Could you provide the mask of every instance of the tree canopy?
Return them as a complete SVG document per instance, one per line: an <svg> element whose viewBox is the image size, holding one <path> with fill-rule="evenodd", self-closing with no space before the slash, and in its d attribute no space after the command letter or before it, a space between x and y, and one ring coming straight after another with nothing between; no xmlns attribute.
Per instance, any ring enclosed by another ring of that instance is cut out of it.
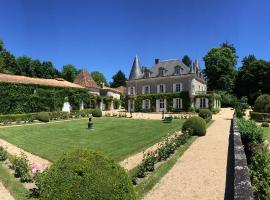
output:
<svg viewBox="0 0 270 200"><path fill-rule="evenodd" d="M236 69L237 57L233 50L231 48L227 47L221 47L217 48L214 48L210 50L204 58L205 64L205 68L204 72L207 78L207 83L209 91L210 90L221 90L229 92L233 92L232 91L234 87L234 83L235 77L237 73Z"/></svg>
<svg viewBox="0 0 270 200"><path fill-rule="evenodd" d="M73 82L78 74L78 70L73 66L75 65L67 64L69 65L64 65L63 67L62 74L63 78L68 81Z"/></svg>
<svg viewBox="0 0 270 200"><path fill-rule="evenodd" d="M192 63L192 61L188 55L184 55L182 59L182 62L186 65L190 67Z"/></svg>
<svg viewBox="0 0 270 200"><path fill-rule="evenodd" d="M111 84L111 87L116 88L120 86L126 86L126 82L127 78L126 78L124 73L120 70L112 77L113 80Z"/></svg>
<svg viewBox="0 0 270 200"><path fill-rule="evenodd" d="M103 73L102 73L98 71L93 71L91 74L92 77L97 84L98 85L100 86L104 83L107 87L108 85L107 81L106 79Z"/></svg>

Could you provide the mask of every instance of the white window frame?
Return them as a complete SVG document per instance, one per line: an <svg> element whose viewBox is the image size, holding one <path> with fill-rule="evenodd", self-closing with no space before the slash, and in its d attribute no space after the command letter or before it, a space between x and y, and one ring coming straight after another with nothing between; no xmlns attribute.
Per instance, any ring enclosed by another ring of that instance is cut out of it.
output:
<svg viewBox="0 0 270 200"><path fill-rule="evenodd" d="M181 75L181 67L177 66L175 68L175 75Z"/></svg>
<svg viewBox="0 0 270 200"><path fill-rule="evenodd" d="M200 98L200 108L206 108L206 98Z"/></svg>
<svg viewBox="0 0 270 200"><path fill-rule="evenodd" d="M159 102L159 109L164 109L165 107L165 100L164 99L160 99Z"/></svg>
<svg viewBox="0 0 270 200"><path fill-rule="evenodd" d="M146 85L142 87L142 94L150 94L150 86L148 85ZM146 88L148 88L148 91L146 93Z"/></svg>
<svg viewBox="0 0 270 200"><path fill-rule="evenodd" d="M147 99L145 101L145 107L144 105L145 110L150 110L150 101L151 100Z"/></svg>
<svg viewBox="0 0 270 200"><path fill-rule="evenodd" d="M166 92L166 88L165 84L160 84L158 85L157 86L157 93L164 93ZM163 90L162 92L161 92L160 88L161 90L161 85Z"/></svg>

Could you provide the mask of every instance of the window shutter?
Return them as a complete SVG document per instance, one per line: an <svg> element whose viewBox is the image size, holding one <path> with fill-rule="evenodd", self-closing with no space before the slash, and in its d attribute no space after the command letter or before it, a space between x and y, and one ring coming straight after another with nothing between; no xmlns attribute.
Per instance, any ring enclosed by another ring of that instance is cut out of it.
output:
<svg viewBox="0 0 270 200"><path fill-rule="evenodd" d="M200 108L200 98L196 98L196 108Z"/></svg>
<svg viewBox="0 0 270 200"><path fill-rule="evenodd" d="M184 84L180 83L180 92L184 91L183 90L183 85Z"/></svg>
<svg viewBox="0 0 270 200"><path fill-rule="evenodd" d="M149 99L148 101L148 107L150 111L151 109L151 103Z"/></svg>
<svg viewBox="0 0 270 200"><path fill-rule="evenodd" d="M149 84L148 89L148 93L150 94L151 93L150 86Z"/></svg>
<svg viewBox="0 0 270 200"><path fill-rule="evenodd" d="M177 99L173 98L173 106L174 110L176 107L176 100Z"/></svg>
<svg viewBox="0 0 270 200"><path fill-rule="evenodd" d="M145 107L145 100L143 100L142 103L142 108L144 111Z"/></svg>
<svg viewBox="0 0 270 200"><path fill-rule="evenodd" d="M160 85L157 85L157 93L160 93Z"/></svg>
<svg viewBox="0 0 270 200"><path fill-rule="evenodd" d="M205 105L207 109L208 107L208 98L205 98Z"/></svg>
<svg viewBox="0 0 270 200"><path fill-rule="evenodd" d="M182 97L180 100L180 108L182 109L183 108L182 103Z"/></svg>
<svg viewBox="0 0 270 200"><path fill-rule="evenodd" d="M159 100L156 100L156 112L159 112Z"/></svg>
<svg viewBox="0 0 270 200"><path fill-rule="evenodd" d="M133 87L133 95L135 95L136 94L135 89L135 87Z"/></svg>
<svg viewBox="0 0 270 200"><path fill-rule="evenodd" d="M173 84L173 92L176 92L176 84Z"/></svg>
<svg viewBox="0 0 270 200"><path fill-rule="evenodd" d="M167 107L166 103L167 103L166 99L164 99L164 112L166 112L166 107Z"/></svg>
<svg viewBox="0 0 270 200"><path fill-rule="evenodd" d="M164 93L166 93L166 87L164 83L163 86Z"/></svg>
<svg viewBox="0 0 270 200"><path fill-rule="evenodd" d="M142 94L145 94L145 86L142 86Z"/></svg>

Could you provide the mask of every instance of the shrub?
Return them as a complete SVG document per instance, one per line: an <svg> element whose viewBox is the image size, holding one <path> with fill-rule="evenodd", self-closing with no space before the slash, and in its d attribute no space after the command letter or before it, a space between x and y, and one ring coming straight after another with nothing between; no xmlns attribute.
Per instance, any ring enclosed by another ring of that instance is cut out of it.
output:
<svg viewBox="0 0 270 200"><path fill-rule="evenodd" d="M0 147L0 161L5 161L7 158L7 152L1 145Z"/></svg>
<svg viewBox="0 0 270 200"><path fill-rule="evenodd" d="M185 121L182 128L182 132L184 133L188 132L192 134L192 135L203 136L206 134L206 123L204 119L200 117L194 116Z"/></svg>
<svg viewBox="0 0 270 200"><path fill-rule="evenodd" d="M270 113L270 95L266 94L262 95L260 95L256 100L254 106L254 111L257 112L266 113Z"/></svg>
<svg viewBox="0 0 270 200"><path fill-rule="evenodd" d="M263 127L269 127L269 123L265 122L264 122L260 125Z"/></svg>
<svg viewBox="0 0 270 200"><path fill-rule="evenodd" d="M209 122L212 118L212 112L208 109L201 109L199 112L199 116L205 120L207 122Z"/></svg>
<svg viewBox="0 0 270 200"><path fill-rule="evenodd" d="M256 121L263 122L270 122L270 113L264 113L254 112L250 112L250 118Z"/></svg>
<svg viewBox="0 0 270 200"><path fill-rule="evenodd" d="M30 164L29 166L29 161L27 159L26 155L22 153L20 157L15 156L10 160L11 162L11 170L12 168L15 172L15 177L20 177L20 180L23 182L27 182L31 181L31 178L29 174L31 169Z"/></svg>
<svg viewBox="0 0 270 200"><path fill-rule="evenodd" d="M270 177L270 153L266 146L257 151L251 159L251 163L249 167L250 171L251 178L255 199L270 199L270 181L269 183Z"/></svg>
<svg viewBox="0 0 270 200"><path fill-rule="evenodd" d="M49 114L46 112L41 112L37 114L37 119L42 122L49 122L50 118Z"/></svg>
<svg viewBox="0 0 270 200"><path fill-rule="evenodd" d="M154 152L149 152L145 154L144 155L143 160L143 164L146 170L149 171L154 171L154 166L157 160L157 159Z"/></svg>
<svg viewBox="0 0 270 200"><path fill-rule="evenodd" d="M52 200L65 199L77 199L84 200L108 199L115 200L136 199L135 193L130 179L123 168L121 167L111 159L93 151L87 150L77 150L65 154L47 170L43 172L41 179L39 180L40 192L40 199L43 200L48 199Z"/></svg>
<svg viewBox="0 0 270 200"><path fill-rule="evenodd" d="M211 111L213 114L216 114L220 112L220 109L218 108L212 108Z"/></svg>
<svg viewBox="0 0 270 200"><path fill-rule="evenodd" d="M92 116L95 117L102 117L102 111L99 109L94 109L92 113Z"/></svg>

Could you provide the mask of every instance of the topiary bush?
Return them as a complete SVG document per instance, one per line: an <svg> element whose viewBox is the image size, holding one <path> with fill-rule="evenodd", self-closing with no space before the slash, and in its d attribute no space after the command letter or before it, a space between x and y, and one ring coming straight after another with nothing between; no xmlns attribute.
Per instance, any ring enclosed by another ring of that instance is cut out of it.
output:
<svg viewBox="0 0 270 200"><path fill-rule="evenodd" d="M266 94L262 95L260 95L256 100L254 106L254 111L257 112L266 113L270 113L270 95Z"/></svg>
<svg viewBox="0 0 270 200"><path fill-rule="evenodd" d="M92 116L95 117L102 117L102 111L99 109L94 109L92 112Z"/></svg>
<svg viewBox="0 0 270 200"><path fill-rule="evenodd" d="M207 122L209 122L212 118L212 112L208 109L201 109L199 112L199 116L205 120Z"/></svg>
<svg viewBox="0 0 270 200"><path fill-rule="evenodd" d="M187 133L187 132L193 135L202 136L204 136L206 133L206 123L204 119L203 118L196 116L192 116L194 117L191 117L185 121L182 127L182 131L183 133Z"/></svg>
<svg viewBox="0 0 270 200"><path fill-rule="evenodd" d="M119 200L134 200L136 197L133 186L129 177L123 168L121 167L111 159L99 153L88 150L76 150L65 154L47 170L43 172L42 177L39 178L40 200L66 200L70 199L91 200L102 199Z"/></svg>
<svg viewBox="0 0 270 200"><path fill-rule="evenodd" d="M265 122L264 122L260 125L263 127L269 127L269 123Z"/></svg>
<svg viewBox="0 0 270 200"><path fill-rule="evenodd" d="M49 114L46 112L41 112L37 114L37 119L42 122L49 122L50 118Z"/></svg>

